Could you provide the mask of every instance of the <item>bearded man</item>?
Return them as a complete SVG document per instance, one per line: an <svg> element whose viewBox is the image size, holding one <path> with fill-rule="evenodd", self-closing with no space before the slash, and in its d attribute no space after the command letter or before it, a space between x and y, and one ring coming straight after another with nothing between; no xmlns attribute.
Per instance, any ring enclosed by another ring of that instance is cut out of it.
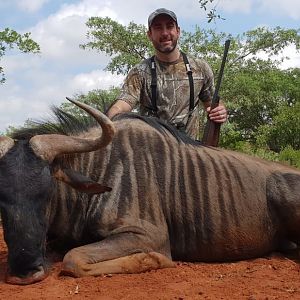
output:
<svg viewBox="0 0 300 300"><path fill-rule="evenodd" d="M164 8L160 8L151 13L148 19L148 30L147 34L155 49L155 54L153 57L146 59L132 68L125 79L120 95L109 109L107 115L111 118L117 114L124 112L128 112L138 106L140 114L145 115L154 116L164 120L168 123L187 133L191 138L196 139L199 133L199 104L202 103L207 112L210 119L218 123L224 123L227 119L227 111L225 107L222 103L214 109L210 109L211 102L214 91L214 78L212 70L206 61L202 59L198 59L184 53L179 49L178 42L180 35L180 30L175 13Z"/></svg>

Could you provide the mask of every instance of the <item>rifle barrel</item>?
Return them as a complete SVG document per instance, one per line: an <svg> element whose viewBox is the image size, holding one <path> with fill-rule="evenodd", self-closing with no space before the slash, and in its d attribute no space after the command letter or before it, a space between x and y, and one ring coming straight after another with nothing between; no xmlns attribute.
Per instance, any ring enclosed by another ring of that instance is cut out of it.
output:
<svg viewBox="0 0 300 300"><path fill-rule="evenodd" d="M207 123L206 124L203 136L202 141L205 145L217 147L219 140L220 127L220 124L208 119ZM212 109L218 106L219 104L220 97L219 96L219 92L222 80L224 70L228 52L230 44L230 40L226 40L225 43L224 51L220 70L218 77L217 82L214 93L211 103L211 107Z"/></svg>

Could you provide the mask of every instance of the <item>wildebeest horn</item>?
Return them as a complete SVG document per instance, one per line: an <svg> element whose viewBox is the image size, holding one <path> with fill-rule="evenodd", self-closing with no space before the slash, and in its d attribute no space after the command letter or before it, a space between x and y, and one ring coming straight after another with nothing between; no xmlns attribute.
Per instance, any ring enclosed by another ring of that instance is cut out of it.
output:
<svg viewBox="0 0 300 300"><path fill-rule="evenodd" d="M8 137L4 136L0 136L0 158L4 156L8 151L9 149L13 147L14 143L14 140Z"/></svg>
<svg viewBox="0 0 300 300"><path fill-rule="evenodd" d="M52 162L55 157L61 154L81 153L93 151L104 147L110 143L115 133L115 128L113 122L105 115L99 111L92 107L86 104L82 103L78 101L67 98L70 101L90 114L98 122L102 129L102 133L101 137L93 139L68 136L63 135L53 134L38 135L31 138L29 142L32 148L36 155L47 161Z"/></svg>

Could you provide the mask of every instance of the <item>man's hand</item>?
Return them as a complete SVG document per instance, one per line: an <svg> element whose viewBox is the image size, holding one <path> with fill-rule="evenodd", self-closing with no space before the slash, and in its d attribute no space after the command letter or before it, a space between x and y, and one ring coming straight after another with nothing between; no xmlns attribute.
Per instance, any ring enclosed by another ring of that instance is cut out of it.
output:
<svg viewBox="0 0 300 300"><path fill-rule="evenodd" d="M211 110L211 108L210 106L206 108L206 110L208 114L209 119L217 123L223 123L227 121L227 117L228 117L226 108L225 107L223 104L218 104L220 105Z"/></svg>

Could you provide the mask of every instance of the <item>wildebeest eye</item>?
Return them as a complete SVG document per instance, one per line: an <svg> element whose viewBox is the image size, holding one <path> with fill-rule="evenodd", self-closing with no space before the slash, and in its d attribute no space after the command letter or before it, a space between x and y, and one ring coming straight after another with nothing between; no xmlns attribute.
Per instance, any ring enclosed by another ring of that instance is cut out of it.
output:
<svg viewBox="0 0 300 300"><path fill-rule="evenodd" d="M42 168L39 173L40 174L36 174L37 176L36 175L34 186L37 187L37 191L40 195L40 196L44 197L43 193L47 192L51 184L52 177L48 166L43 168Z"/></svg>

